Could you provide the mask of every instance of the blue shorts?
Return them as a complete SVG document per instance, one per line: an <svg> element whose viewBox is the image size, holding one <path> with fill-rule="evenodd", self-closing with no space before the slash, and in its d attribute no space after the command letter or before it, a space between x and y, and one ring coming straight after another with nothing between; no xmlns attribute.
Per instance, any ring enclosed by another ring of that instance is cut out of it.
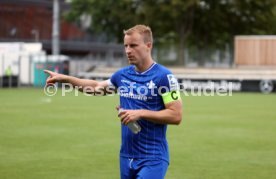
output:
<svg viewBox="0 0 276 179"><path fill-rule="evenodd" d="M133 159L124 157L120 157L120 167L121 179L163 179L165 176L168 166L168 162L160 159L153 160L149 159Z"/></svg>

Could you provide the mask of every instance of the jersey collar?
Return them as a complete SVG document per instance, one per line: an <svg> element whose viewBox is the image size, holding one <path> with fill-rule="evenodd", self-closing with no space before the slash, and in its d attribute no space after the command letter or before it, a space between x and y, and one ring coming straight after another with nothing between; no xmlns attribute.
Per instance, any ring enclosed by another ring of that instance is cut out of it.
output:
<svg viewBox="0 0 276 179"><path fill-rule="evenodd" d="M151 70L156 64L156 62L155 62L145 71L140 73L135 70L135 67L134 69L136 74L144 74Z"/></svg>

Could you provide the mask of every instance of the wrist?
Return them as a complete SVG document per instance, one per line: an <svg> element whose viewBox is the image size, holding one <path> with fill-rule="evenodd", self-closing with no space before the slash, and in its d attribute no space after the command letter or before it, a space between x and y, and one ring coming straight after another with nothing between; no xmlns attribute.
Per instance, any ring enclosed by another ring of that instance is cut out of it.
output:
<svg viewBox="0 0 276 179"><path fill-rule="evenodd" d="M145 114L146 110L142 109L140 110L139 111L139 118L145 118Z"/></svg>

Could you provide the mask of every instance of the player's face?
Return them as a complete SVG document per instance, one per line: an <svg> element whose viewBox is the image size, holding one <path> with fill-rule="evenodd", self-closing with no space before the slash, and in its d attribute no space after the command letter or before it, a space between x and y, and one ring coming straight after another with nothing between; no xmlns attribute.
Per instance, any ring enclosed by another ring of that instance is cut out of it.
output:
<svg viewBox="0 0 276 179"><path fill-rule="evenodd" d="M151 44L152 43L145 43L142 35L138 33L135 32L130 35L125 35L124 40L125 52L128 60L130 64L134 65L138 65L140 64L150 56Z"/></svg>

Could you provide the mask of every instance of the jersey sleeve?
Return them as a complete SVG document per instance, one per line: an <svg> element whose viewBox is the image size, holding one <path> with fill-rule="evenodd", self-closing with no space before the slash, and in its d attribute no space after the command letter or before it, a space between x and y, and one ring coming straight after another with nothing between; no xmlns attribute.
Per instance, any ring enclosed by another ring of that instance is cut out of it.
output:
<svg viewBox="0 0 276 179"><path fill-rule="evenodd" d="M109 80L108 78L108 84L109 86L113 86L117 88L118 88L118 84L119 86L118 82L120 74L120 71L118 71L114 73L110 78Z"/></svg>
<svg viewBox="0 0 276 179"><path fill-rule="evenodd" d="M174 101L181 100L181 97L179 88L179 84L177 79L172 73L168 73L164 75L163 76L160 81L160 84L159 84L161 88L161 94L164 104L166 104Z"/></svg>
<svg viewBox="0 0 276 179"><path fill-rule="evenodd" d="M175 76L171 73L167 73L163 75L162 76L162 77L159 84L161 88L161 93L163 94L167 92L175 91L179 91L179 84L177 78L175 78Z"/></svg>

